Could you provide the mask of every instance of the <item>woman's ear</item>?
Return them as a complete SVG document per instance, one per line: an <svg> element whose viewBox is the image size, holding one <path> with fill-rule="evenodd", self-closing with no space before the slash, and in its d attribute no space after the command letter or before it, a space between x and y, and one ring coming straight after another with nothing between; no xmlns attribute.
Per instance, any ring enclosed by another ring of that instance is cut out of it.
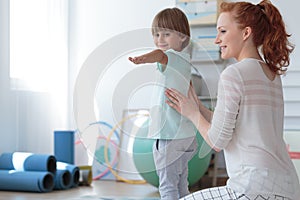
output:
<svg viewBox="0 0 300 200"><path fill-rule="evenodd" d="M245 27L243 33L243 39L246 40L249 38L252 33L252 31L251 27Z"/></svg>

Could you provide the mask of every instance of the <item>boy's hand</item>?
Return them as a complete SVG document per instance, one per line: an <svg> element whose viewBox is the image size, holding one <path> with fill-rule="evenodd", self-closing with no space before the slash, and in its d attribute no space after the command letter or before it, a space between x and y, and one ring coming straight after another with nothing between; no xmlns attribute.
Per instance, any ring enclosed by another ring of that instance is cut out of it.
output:
<svg viewBox="0 0 300 200"><path fill-rule="evenodd" d="M153 63L158 62L164 65L166 65L168 61L168 57L167 56L162 50L158 49L153 51L140 56L134 57L129 57L128 59L132 62L136 64Z"/></svg>
<svg viewBox="0 0 300 200"><path fill-rule="evenodd" d="M141 64L146 63L146 58L143 54L142 56L134 57L129 57L128 59L135 64Z"/></svg>

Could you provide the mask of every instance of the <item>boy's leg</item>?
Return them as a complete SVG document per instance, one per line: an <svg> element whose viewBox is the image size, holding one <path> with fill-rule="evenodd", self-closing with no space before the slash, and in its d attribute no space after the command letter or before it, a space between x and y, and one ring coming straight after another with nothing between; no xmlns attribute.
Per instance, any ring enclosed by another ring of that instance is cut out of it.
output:
<svg viewBox="0 0 300 200"><path fill-rule="evenodd" d="M180 198L185 196L189 194L190 193L189 190L188 185L189 187L188 178L188 163L193 157L197 152L198 146L197 140L195 136L194 140L193 138L188 138L181 141L181 145L185 148L182 149L185 149L185 153L180 157L180 162L181 168L179 186L179 194ZM188 144L192 144L190 146L186 145ZM180 146L180 144L177 145Z"/></svg>
<svg viewBox="0 0 300 200"><path fill-rule="evenodd" d="M153 152L154 160L156 167L156 172L159 178L159 191L161 198L161 200L174 200L179 199L178 195L178 191L179 175L177 165L179 164L175 161L173 161L170 165L169 160L170 154L175 151L170 151L171 145L171 141L169 140L157 140L153 147Z"/></svg>
<svg viewBox="0 0 300 200"><path fill-rule="evenodd" d="M160 140L155 143L153 147L153 152L154 160L156 167L157 174L159 177L160 184L159 185L159 191L162 199L177 199L181 196L189 195L187 178L188 174L188 161L192 158L195 153L197 149L197 142L195 138L188 138L190 139L170 140Z"/></svg>

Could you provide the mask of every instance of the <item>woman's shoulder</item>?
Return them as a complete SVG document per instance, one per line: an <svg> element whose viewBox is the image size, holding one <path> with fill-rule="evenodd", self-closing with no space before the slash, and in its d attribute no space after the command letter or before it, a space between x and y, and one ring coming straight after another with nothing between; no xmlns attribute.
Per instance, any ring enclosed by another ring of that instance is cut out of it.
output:
<svg viewBox="0 0 300 200"><path fill-rule="evenodd" d="M242 69L247 68L255 64L257 64L258 60L249 58L245 58L247 59L244 59L240 61L231 63L227 68L229 68Z"/></svg>
<svg viewBox="0 0 300 200"><path fill-rule="evenodd" d="M255 75L257 72L257 70L255 66L259 66L258 63L259 62L255 59L243 59L243 60L231 64L224 69L222 73L227 74L231 74L235 76L239 76L242 77L246 75L247 76L254 73Z"/></svg>
<svg viewBox="0 0 300 200"><path fill-rule="evenodd" d="M227 75L236 76L238 73L239 75L239 63L234 63L232 64L231 64L226 67L224 67L226 68L222 71L221 76L229 76Z"/></svg>

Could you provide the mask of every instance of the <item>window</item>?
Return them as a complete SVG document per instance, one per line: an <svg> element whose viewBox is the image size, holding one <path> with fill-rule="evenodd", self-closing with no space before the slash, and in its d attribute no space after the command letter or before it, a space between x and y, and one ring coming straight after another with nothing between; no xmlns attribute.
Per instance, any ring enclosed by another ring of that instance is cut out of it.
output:
<svg viewBox="0 0 300 200"><path fill-rule="evenodd" d="M68 42L67 38L68 34L67 29L68 25L67 20L67 15L68 7L67 0L10 0L10 73L11 89L49 92L58 92L67 89L68 65Z"/></svg>

